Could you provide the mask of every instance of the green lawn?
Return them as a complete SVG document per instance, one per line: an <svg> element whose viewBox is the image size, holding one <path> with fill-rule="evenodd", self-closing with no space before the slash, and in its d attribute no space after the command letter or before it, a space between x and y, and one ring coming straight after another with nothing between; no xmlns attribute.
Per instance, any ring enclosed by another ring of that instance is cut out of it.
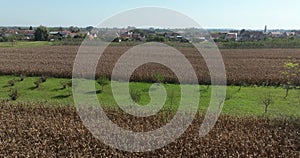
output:
<svg viewBox="0 0 300 158"><path fill-rule="evenodd" d="M259 116L264 113L264 105L262 101L268 93L272 96L273 103L269 107L268 115L275 116L300 116L300 90L291 90L289 95L286 99L284 98L285 90L280 87L242 87L239 92L239 87L233 86L227 86L227 97L222 112L223 114L236 115L254 115ZM61 83L71 79L53 78L48 78L43 84L42 82L39 88L35 88L34 82L40 78L38 77L25 77L24 81L20 81L20 77L12 76L0 76L0 100L10 99L8 95L11 88L17 88L20 95L17 100L11 102L42 102L48 105L74 105L71 88L63 89ZM171 84L165 84L159 86L165 86L168 96L164 106L165 109L170 109L170 105L174 110L178 106L180 99L180 89L179 85ZM139 104L144 105L150 102L148 91L152 84L149 83L133 82L130 84L130 88L140 91L142 95ZM116 106L116 103L113 97L110 85L104 87L104 91L102 93L98 91L97 96L101 105L112 106ZM210 98L211 87L208 88L204 85L200 85L200 97L201 95L199 106L200 112L205 112L209 104ZM14 80L16 81L14 86L7 85L9 80ZM171 94L173 94L174 98L172 106L171 105ZM96 83L96 90L100 90L100 86ZM155 92L155 87L149 90ZM91 83L95 81L87 81Z"/></svg>
<svg viewBox="0 0 300 158"><path fill-rule="evenodd" d="M0 42L0 48L23 48L32 47L47 46L52 45L52 42L44 41L17 41L15 42Z"/></svg>

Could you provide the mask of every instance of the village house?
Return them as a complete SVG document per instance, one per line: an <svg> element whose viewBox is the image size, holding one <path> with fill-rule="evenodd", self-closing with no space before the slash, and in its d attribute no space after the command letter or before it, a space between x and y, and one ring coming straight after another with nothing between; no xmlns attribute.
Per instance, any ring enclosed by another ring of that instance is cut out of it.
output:
<svg viewBox="0 0 300 158"><path fill-rule="evenodd" d="M133 41L131 40L143 41L145 37L141 33L132 31L128 31L124 32L116 33L117 34L117 38L121 41L118 42L123 41Z"/></svg>
<svg viewBox="0 0 300 158"><path fill-rule="evenodd" d="M36 31L32 30L20 30L14 29L10 29L8 30L7 30L1 33L0 36L5 37L13 36L17 36L18 40L30 40L34 39L34 32Z"/></svg>
<svg viewBox="0 0 300 158"><path fill-rule="evenodd" d="M297 34L294 32L285 32L284 35L286 37L295 36Z"/></svg>
<svg viewBox="0 0 300 158"><path fill-rule="evenodd" d="M225 36L225 40L235 40L233 41L237 40L237 35L239 34L235 33L227 33Z"/></svg>
<svg viewBox="0 0 300 158"><path fill-rule="evenodd" d="M285 37L283 36L285 35L281 32L269 32L268 37L277 38Z"/></svg>
<svg viewBox="0 0 300 158"><path fill-rule="evenodd" d="M219 33L211 33L210 36L211 34L211 39L215 41L218 40L222 40L220 39L224 40L226 35L226 33L221 33L217 32Z"/></svg>
<svg viewBox="0 0 300 158"><path fill-rule="evenodd" d="M181 36L179 33L173 32L165 32L164 35L164 37L171 39L178 38L182 37Z"/></svg>
<svg viewBox="0 0 300 158"><path fill-rule="evenodd" d="M295 33L295 37L300 38L300 31L296 31Z"/></svg>
<svg viewBox="0 0 300 158"><path fill-rule="evenodd" d="M19 35L18 30L12 29L8 29L10 30L7 30L1 34L1 36L6 37L14 35L18 35L18 33Z"/></svg>
<svg viewBox="0 0 300 158"><path fill-rule="evenodd" d="M34 39L34 32L36 31L32 30L20 30L18 31L20 35L21 33L23 35L22 39L25 40L30 40Z"/></svg>
<svg viewBox="0 0 300 158"><path fill-rule="evenodd" d="M257 41L262 40L266 38L266 34L262 31L248 31L242 30L240 33L238 38L237 41Z"/></svg>

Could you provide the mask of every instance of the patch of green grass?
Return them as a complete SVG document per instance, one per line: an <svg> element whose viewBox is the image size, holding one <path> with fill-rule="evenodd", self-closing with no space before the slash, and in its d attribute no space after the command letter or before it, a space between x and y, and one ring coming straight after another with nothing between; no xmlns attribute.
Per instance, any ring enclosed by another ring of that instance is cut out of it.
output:
<svg viewBox="0 0 300 158"><path fill-rule="evenodd" d="M272 97L273 103L269 106L267 115L276 116L300 116L300 90L291 90L288 97L284 99L285 89L278 87L279 88L271 87L244 87L239 91L239 86L227 86L227 96L222 110L222 114L236 115L240 116L251 115L259 116L264 115L264 109L263 98L269 93ZM38 77L25 77L24 81L20 81L20 77L14 76L0 76L0 100L10 99L8 95L12 87L18 89L20 96L16 101L10 101L13 102L42 102L48 105L74 105L71 87L63 88L62 83L70 80L71 79L53 78L48 78L45 82L41 83L40 87L35 88L34 82L40 78ZM176 110L179 104L181 97L181 90L179 85L175 84L159 84L166 89L167 97L164 107L165 110ZM130 88L137 90L141 92L141 99L138 104L142 106L148 104L151 100L149 95L149 91L155 93L157 90L155 84L138 82L132 82L128 84ZM86 82L93 82L96 88L96 92L91 92L90 95L96 93L100 103L104 106L118 106L113 96L110 84L104 87L104 92L100 91L101 87L94 81L90 80ZM208 89L206 85L200 85L200 95L199 110L201 113L205 113L209 104L211 95L211 85ZM8 83L9 80L14 80L16 81L14 86L10 86ZM127 100L130 96L125 95L120 97ZM169 96L173 95L173 97Z"/></svg>
<svg viewBox="0 0 300 158"><path fill-rule="evenodd" d="M0 48L22 48L33 47L48 46L52 45L53 42L45 41L17 41L15 42L0 42Z"/></svg>
<svg viewBox="0 0 300 158"><path fill-rule="evenodd" d="M10 99L8 97L8 93L12 86L8 86L8 81L13 79L16 81L14 86L12 87L18 89L18 91L20 95L18 99L14 102L42 102L52 104L65 104L63 105L72 104L73 100L71 96L71 89L62 89L63 86L60 84L63 80L64 81L69 79L52 78L48 78L45 82L40 84L40 87L36 88L34 82L38 80L40 78L38 77L25 77L23 81L20 81L20 77L14 76L1 76L0 79L0 100Z"/></svg>

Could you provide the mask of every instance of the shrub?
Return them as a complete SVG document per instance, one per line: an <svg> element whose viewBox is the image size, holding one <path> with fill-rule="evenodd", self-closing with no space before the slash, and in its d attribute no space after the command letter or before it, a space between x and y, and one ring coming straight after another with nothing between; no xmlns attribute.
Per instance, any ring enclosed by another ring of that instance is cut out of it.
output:
<svg viewBox="0 0 300 158"><path fill-rule="evenodd" d="M109 83L109 79L107 77L103 76L102 76L97 79L97 83L101 86L101 92L103 92L104 86L108 85Z"/></svg>
<svg viewBox="0 0 300 158"><path fill-rule="evenodd" d="M15 84L15 80L9 80L8 83L10 86L14 86Z"/></svg>
<svg viewBox="0 0 300 158"><path fill-rule="evenodd" d="M131 98L133 102L138 103L140 101L141 97L141 92L137 90L133 89L131 90L130 91Z"/></svg>
<svg viewBox="0 0 300 158"><path fill-rule="evenodd" d="M46 82L47 78L46 76L41 76L40 79L41 82Z"/></svg>
<svg viewBox="0 0 300 158"><path fill-rule="evenodd" d="M25 77L24 75L20 75L20 81L24 81Z"/></svg>
<svg viewBox="0 0 300 158"><path fill-rule="evenodd" d="M39 78L38 80L34 82L35 86L35 88L38 88L42 82L41 78L40 80Z"/></svg>
<svg viewBox="0 0 300 158"><path fill-rule="evenodd" d="M246 86L246 83L243 81L239 81L237 85L239 86L238 92L242 90L240 89L244 86Z"/></svg>
<svg viewBox="0 0 300 158"><path fill-rule="evenodd" d="M156 75L155 73L155 80L158 84L158 86L162 83L163 83L165 79L163 75L161 73L157 73Z"/></svg>
<svg viewBox="0 0 300 158"><path fill-rule="evenodd" d="M232 98L233 94L229 93L226 93L225 101L230 100Z"/></svg>
<svg viewBox="0 0 300 158"><path fill-rule="evenodd" d="M11 89L9 95L10 99L13 100L17 100L17 99L19 96L18 90L16 89Z"/></svg>
<svg viewBox="0 0 300 158"><path fill-rule="evenodd" d="M62 85L62 89L65 89L69 87L72 87L72 81L70 80L66 81L63 81L59 83Z"/></svg>

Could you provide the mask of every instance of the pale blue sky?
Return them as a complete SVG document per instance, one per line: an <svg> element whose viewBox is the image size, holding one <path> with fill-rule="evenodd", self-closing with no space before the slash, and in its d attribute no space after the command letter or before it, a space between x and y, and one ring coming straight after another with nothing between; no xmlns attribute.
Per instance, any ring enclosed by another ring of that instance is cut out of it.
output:
<svg viewBox="0 0 300 158"><path fill-rule="evenodd" d="M115 14L134 8L151 6L157 7L161 7L175 10L189 16L205 28L235 28L239 29L243 28L250 29L263 29L266 24L269 29L300 29L300 0L204 0L120 0L118 1L114 0L107 1L101 0L51 0L47 1L43 0L29 0L9 1L1 0L0 19L0 26L36 26L40 25L53 26L69 26L73 25L86 27L85 26L91 25L95 26L104 20Z"/></svg>

